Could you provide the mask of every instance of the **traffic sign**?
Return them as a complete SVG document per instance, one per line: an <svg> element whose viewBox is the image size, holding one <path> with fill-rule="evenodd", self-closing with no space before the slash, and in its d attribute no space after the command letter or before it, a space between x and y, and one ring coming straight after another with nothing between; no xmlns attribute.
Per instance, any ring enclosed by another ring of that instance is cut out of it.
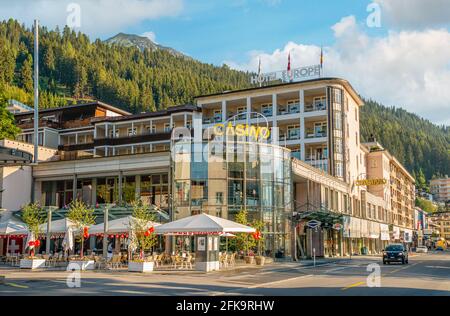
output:
<svg viewBox="0 0 450 316"><path fill-rule="evenodd" d="M338 230L338 231L342 229L342 224L338 223L336 223L333 225L333 229Z"/></svg>
<svg viewBox="0 0 450 316"><path fill-rule="evenodd" d="M308 227L313 229L319 227L321 224L321 222L316 220L311 220L306 223L306 224Z"/></svg>

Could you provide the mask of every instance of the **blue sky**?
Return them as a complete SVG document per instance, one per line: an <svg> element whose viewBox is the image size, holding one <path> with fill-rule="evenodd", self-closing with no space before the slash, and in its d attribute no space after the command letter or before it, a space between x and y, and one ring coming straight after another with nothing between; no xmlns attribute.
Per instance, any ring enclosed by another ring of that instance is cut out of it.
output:
<svg viewBox="0 0 450 316"><path fill-rule="evenodd" d="M370 1L340 0L311 1L301 0L280 1L272 0L240 0L218 1L190 0L185 2L183 11L178 17L167 17L151 21L145 21L127 28L125 32L139 34L150 31L156 33L156 41L184 52L193 57L209 63L220 64L225 60L244 61L246 57L246 53L251 50L272 51L284 45L289 41L320 45L331 45L334 40L332 32L330 28L344 16L354 15L363 22L367 15L366 8ZM369 30L373 33L381 33L386 30Z"/></svg>
<svg viewBox="0 0 450 316"><path fill-rule="evenodd" d="M358 92L365 97L374 99L386 105L393 105L404 108L436 123L450 125L450 10L449 0L240 0L22 0L18 1L0 0L0 19L14 18L30 26L36 17L49 28L72 23L69 17L78 16L80 23L71 27L89 35L92 41L96 38L106 39L120 32L151 35L157 43L174 48L201 61L218 65L225 63L234 69L256 71L261 58L263 72L286 69L287 55L291 53L291 63L294 68L318 63L321 45L325 54L324 72L326 76L337 76L349 80ZM380 27L370 27L366 20L370 15L366 8L370 5L377 6L380 19ZM76 4L78 10L68 10L68 4Z"/></svg>

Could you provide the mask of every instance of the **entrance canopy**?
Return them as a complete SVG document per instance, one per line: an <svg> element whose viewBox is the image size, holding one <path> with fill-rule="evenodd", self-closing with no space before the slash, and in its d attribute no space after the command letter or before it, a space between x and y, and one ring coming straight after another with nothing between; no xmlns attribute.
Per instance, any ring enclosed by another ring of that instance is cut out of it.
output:
<svg viewBox="0 0 450 316"><path fill-rule="evenodd" d="M129 232L131 231L131 225L133 218L132 216L128 216L117 219L108 221L108 229L107 234L111 234ZM89 229L89 233L92 234L100 234L104 233L104 223L100 223L92 226ZM150 221L146 224L148 228L153 226L155 227L162 224Z"/></svg>
<svg viewBox="0 0 450 316"><path fill-rule="evenodd" d="M155 227L155 233L160 234L201 234L215 233L219 234L228 233L252 233L256 231L254 228L247 226L225 219L205 214L200 214L180 219L166 224Z"/></svg>

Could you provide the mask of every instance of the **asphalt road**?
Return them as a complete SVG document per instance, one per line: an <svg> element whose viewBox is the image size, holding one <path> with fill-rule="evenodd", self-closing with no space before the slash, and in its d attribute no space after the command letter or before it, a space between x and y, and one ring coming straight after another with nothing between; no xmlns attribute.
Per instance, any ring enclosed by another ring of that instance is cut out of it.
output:
<svg viewBox="0 0 450 316"><path fill-rule="evenodd" d="M443 295L450 296L450 252L434 252L411 256L408 265L394 264L383 266L379 257L355 257L351 260L344 259L314 267L300 265L296 263L279 263L261 268L244 268L235 270L209 273L181 272L160 272L148 274L139 274L122 271L90 271L81 273L80 287L68 287L67 280L74 282L69 271L29 271L0 267L0 275L6 276L5 284L0 284L0 295L166 295L293 295L310 296L339 295ZM367 266L378 263L371 270L367 272ZM372 277L379 271L379 278Z"/></svg>

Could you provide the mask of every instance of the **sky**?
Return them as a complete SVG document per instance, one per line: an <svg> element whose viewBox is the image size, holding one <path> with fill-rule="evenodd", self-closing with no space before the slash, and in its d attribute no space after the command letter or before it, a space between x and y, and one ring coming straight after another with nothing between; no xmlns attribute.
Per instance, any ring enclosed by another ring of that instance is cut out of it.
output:
<svg viewBox="0 0 450 316"><path fill-rule="evenodd" d="M292 69L318 63L322 46L324 51L324 75L346 78L362 96L373 99L387 105L399 106L430 120L435 123L450 125L450 0L223 0L20 0L12 1L0 0L0 19L15 18L29 26L36 17L49 28L70 24L73 28L89 35L92 40L97 38L106 39L120 32L143 35L162 45L171 47L201 61L218 65L226 64L235 69L257 71L260 58L263 72L286 69L287 57L290 52Z"/></svg>

